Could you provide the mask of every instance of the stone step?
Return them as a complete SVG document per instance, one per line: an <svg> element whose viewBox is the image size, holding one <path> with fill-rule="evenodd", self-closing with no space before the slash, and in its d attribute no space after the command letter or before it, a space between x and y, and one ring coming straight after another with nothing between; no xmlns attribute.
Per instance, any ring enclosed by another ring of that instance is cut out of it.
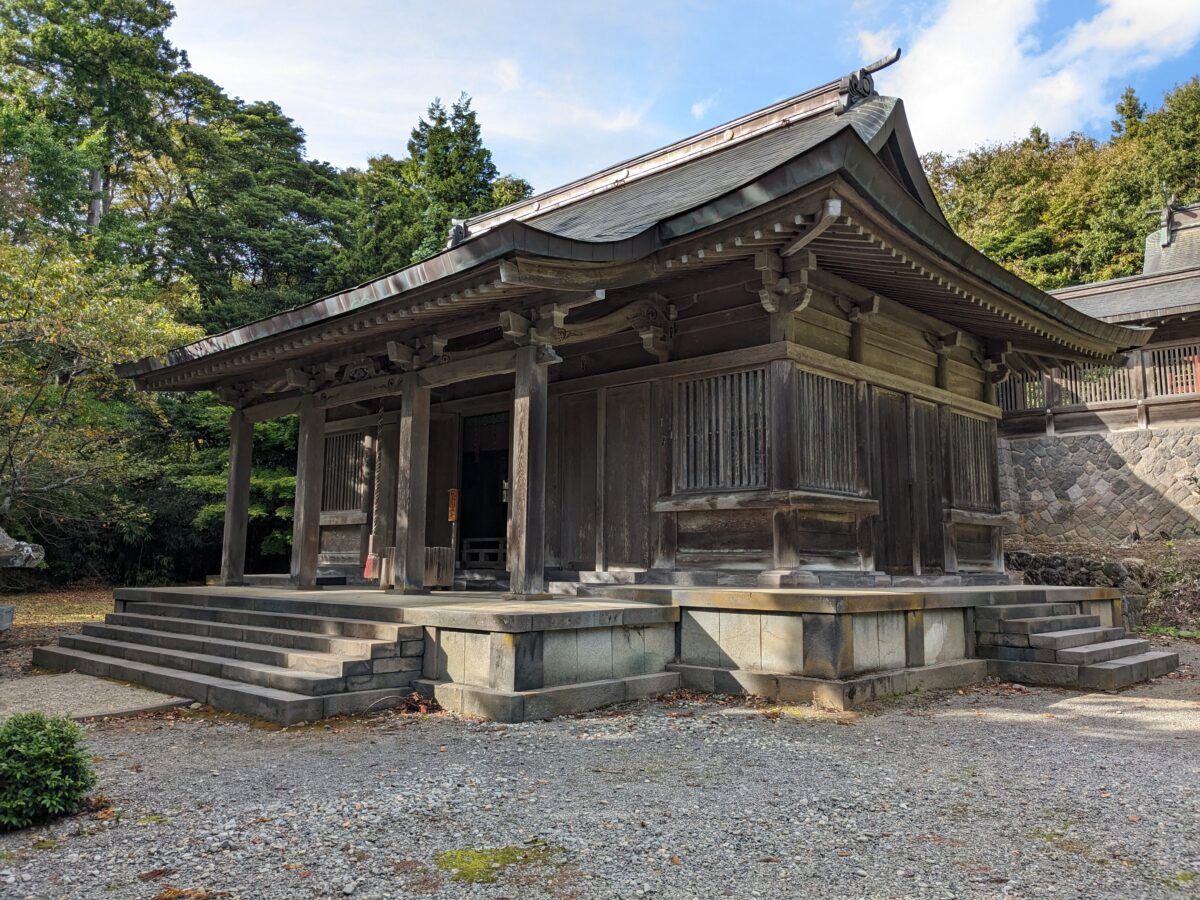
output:
<svg viewBox="0 0 1200 900"><path fill-rule="evenodd" d="M105 620L107 624L189 635L210 637L304 651L311 651L356 656L384 657L396 654L397 641L366 638L349 638L283 629L236 625L193 619L126 613L109 613ZM414 627L414 632L419 636L419 629Z"/></svg>
<svg viewBox="0 0 1200 900"><path fill-rule="evenodd" d="M1046 602L1036 603L1007 604L990 606L980 606L975 608L977 627L981 630L995 630L983 623L1001 619L1017 619L1039 617L1048 617L1079 614L1079 604L1072 602Z"/></svg>
<svg viewBox="0 0 1200 900"><path fill-rule="evenodd" d="M1119 627L1102 627L1072 629L1061 631L1028 635L1028 642L1031 647L1057 650L1120 639L1126 635L1124 629Z"/></svg>
<svg viewBox="0 0 1200 900"><path fill-rule="evenodd" d="M1179 664L1177 653L1161 651L1148 652L1080 667L1078 687L1091 690L1117 690L1144 681L1167 674L1177 668Z"/></svg>
<svg viewBox="0 0 1200 900"><path fill-rule="evenodd" d="M410 682L420 668L420 658L402 663L408 670L338 677L319 672L287 668L186 651L152 647L147 645L80 635L67 635L60 639L63 646L96 654L145 663L167 669L176 669L309 696L320 696L354 690L392 687Z"/></svg>
<svg viewBox="0 0 1200 900"><path fill-rule="evenodd" d="M408 692L407 688L392 688L354 691L317 697L256 685L109 656L63 646L47 646L33 649L34 665L61 671L72 671L129 682L166 693L186 697L224 710L253 716L284 725L315 721L333 715L356 713L400 705Z"/></svg>
<svg viewBox="0 0 1200 900"><path fill-rule="evenodd" d="M342 637L391 640L417 639L421 630L418 626L407 626L390 622L350 619L327 618L322 616L265 612L175 603L141 601L127 603L124 612L133 614L190 619L227 624L307 632Z"/></svg>
<svg viewBox="0 0 1200 900"><path fill-rule="evenodd" d="M1093 615L1062 615L1060 616L1020 618L996 620L996 631L1000 633L1023 634L1029 635L1101 626L1100 617Z"/></svg>
<svg viewBox="0 0 1200 900"><path fill-rule="evenodd" d="M279 593L231 592L197 589L118 588L114 592L114 599L130 603L142 602L176 604L347 620L359 619L378 622L402 623L404 619L404 607L381 600L377 603L348 599L337 600L337 591L329 591L330 597L279 596ZM358 592L345 592L352 596L363 596ZM381 598L388 596L380 593Z"/></svg>
<svg viewBox="0 0 1200 900"><path fill-rule="evenodd" d="M355 656L290 650L272 646L239 641L192 636L154 630L107 624L85 624L82 628L82 635L121 642L142 644L159 648L183 651L269 665L289 669L300 669L339 677L371 673L372 661L369 655Z"/></svg>
<svg viewBox="0 0 1200 900"><path fill-rule="evenodd" d="M1082 666L1088 666L1094 664L1147 653L1151 647L1148 640L1133 638L1124 638L1114 640L1068 648L1055 651L1057 662Z"/></svg>

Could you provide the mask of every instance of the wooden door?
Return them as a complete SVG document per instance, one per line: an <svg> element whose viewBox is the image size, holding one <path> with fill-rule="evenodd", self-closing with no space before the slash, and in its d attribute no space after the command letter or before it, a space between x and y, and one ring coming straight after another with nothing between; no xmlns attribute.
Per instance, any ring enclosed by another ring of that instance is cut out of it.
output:
<svg viewBox="0 0 1200 900"><path fill-rule="evenodd" d="M557 469L558 497L547 496L547 504L556 506L558 528L558 557L564 569L594 570L596 561L598 486L597 481L597 394L593 392L563 395L557 402L557 422L551 424L557 435Z"/></svg>
<svg viewBox="0 0 1200 900"><path fill-rule="evenodd" d="M603 541L604 567L611 569L648 569L650 564L650 519L653 499L650 495L651 425L651 392L649 382L606 389L604 402L603 469Z"/></svg>
<svg viewBox="0 0 1200 900"><path fill-rule="evenodd" d="M913 398L910 408L910 425L913 472L912 492L913 502L913 524L922 574L937 574L944 571L943 504L942 499L943 473L942 446L937 405Z"/></svg>
<svg viewBox="0 0 1200 900"><path fill-rule="evenodd" d="M877 518L875 541L876 565L879 570L895 574L912 574L914 557L912 503L910 484L911 454L908 425L908 400L903 394L876 388L873 392L873 416L875 427L875 493L880 503L880 514Z"/></svg>

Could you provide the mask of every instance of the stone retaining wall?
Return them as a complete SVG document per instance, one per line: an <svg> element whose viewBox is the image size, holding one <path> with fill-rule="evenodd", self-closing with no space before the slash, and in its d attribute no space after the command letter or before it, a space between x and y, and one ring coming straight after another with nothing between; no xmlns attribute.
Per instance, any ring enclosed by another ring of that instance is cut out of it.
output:
<svg viewBox="0 0 1200 900"><path fill-rule="evenodd" d="M1131 558L1121 560L1050 554L1017 550L1006 553L1006 565L1010 572L1021 572L1026 584L1114 587L1122 591L1124 626L1129 630L1142 624L1143 612L1153 576L1143 560Z"/></svg>
<svg viewBox="0 0 1200 900"><path fill-rule="evenodd" d="M1090 543L1115 544L1132 538L1162 537L1176 539L1200 535L1200 428L1175 428L1006 439L1000 441L1000 468L1003 510L1016 517L1010 533L1032 538L1053 538Z"/></svg>

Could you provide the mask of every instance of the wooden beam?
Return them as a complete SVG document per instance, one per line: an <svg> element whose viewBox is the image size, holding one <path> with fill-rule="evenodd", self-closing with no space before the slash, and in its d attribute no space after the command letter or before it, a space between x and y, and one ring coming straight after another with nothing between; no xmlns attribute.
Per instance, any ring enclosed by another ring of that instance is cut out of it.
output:
<svg viewBox="0 0 1200 900"><path fill-rule="evenodd" d="M544 520L547 435L548 372L536 345L518 349L512 421L513 433L513 453L508 552L511 593L517 597L537 597L545 594L545 524Z"/></svg>
<svg viewBox="0 0 1200 900"><path fill-rule="evenodd" d="M314 587L316 582L320 532L320 511L322 498L325 449L325 410L315 406L310 396L301 404L293 526L293 541L290 574L291 584L300 587Z"/></svg>
<svg viewBox="0 0 1200 900"><path fill-rule="evenodd" d="M221 583L225 585L239 585L244 583L253 436L253 424L242 411L234 409L230 417L230 457L223 532L221 572Z"/></svg>
<svg viewBox="0 0 1200 900"><path fill-rule="evenodd" d="M624 262L588 262L527 257L517 257L501 262L501 281L506 284L554 290L596 291L598 295L591 299L603 299L603 290L644 284L662 274L660 267L654 260L647 259Z"/></svg>
<svg viewBox="0 0 1200 900"><path fill-rule="evenodd" d="M259 422L294 414L298 412L301 402L301 396L291 396L258 403L245 407L242 411L249 422Z"/></svg>
<svg viewBox="0 0 1200 900"><path fill-rule="evenodd" d="M424 593L426 504L428 485L428 457L431 390L420 381L416 372L403 377L401 388L402 405L398 431L395 528L396 538L393 577L396 591L404 593Z"/></svg>

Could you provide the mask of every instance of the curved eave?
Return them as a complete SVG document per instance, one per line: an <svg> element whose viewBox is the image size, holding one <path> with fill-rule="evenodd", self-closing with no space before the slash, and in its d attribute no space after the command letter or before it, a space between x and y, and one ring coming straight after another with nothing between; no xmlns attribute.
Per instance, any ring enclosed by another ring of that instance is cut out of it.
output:
<svg viewBox="0 0 1200 900"><path fill-rule="evenodd" d="M363 308L405 296L426 293L453 278L465 275L517 253L588 263L623 262L648 256L658 249L657 233L651 228L633 237L606 243L585 242L561 237L512 219L496 228L426 260L350 289L169 351L165 358L155 357L118 365L115 370L121 377L135 377L205 359L212 359L288 333L328 325Z"/></svg>
<svg viewBox="0 0 1200 900"><path fill-rule="evenodd" d="M777 200L823 178L840 175L853 185L882 215L942 259L980 280L999 294L1014 300L1047 317L1063 330L1063 345L1100 345L1094 354L1099 357L1142 346L1149 337L1144 331L1099 321L1050 296L987 258L943 224L936 215L914 198L881 163L870 146L849 128L835 134L798 157L768 173L753 182L659 225L665 242L715 226ZM887 129L881 129L877 140L885 142Z"/></svg>

